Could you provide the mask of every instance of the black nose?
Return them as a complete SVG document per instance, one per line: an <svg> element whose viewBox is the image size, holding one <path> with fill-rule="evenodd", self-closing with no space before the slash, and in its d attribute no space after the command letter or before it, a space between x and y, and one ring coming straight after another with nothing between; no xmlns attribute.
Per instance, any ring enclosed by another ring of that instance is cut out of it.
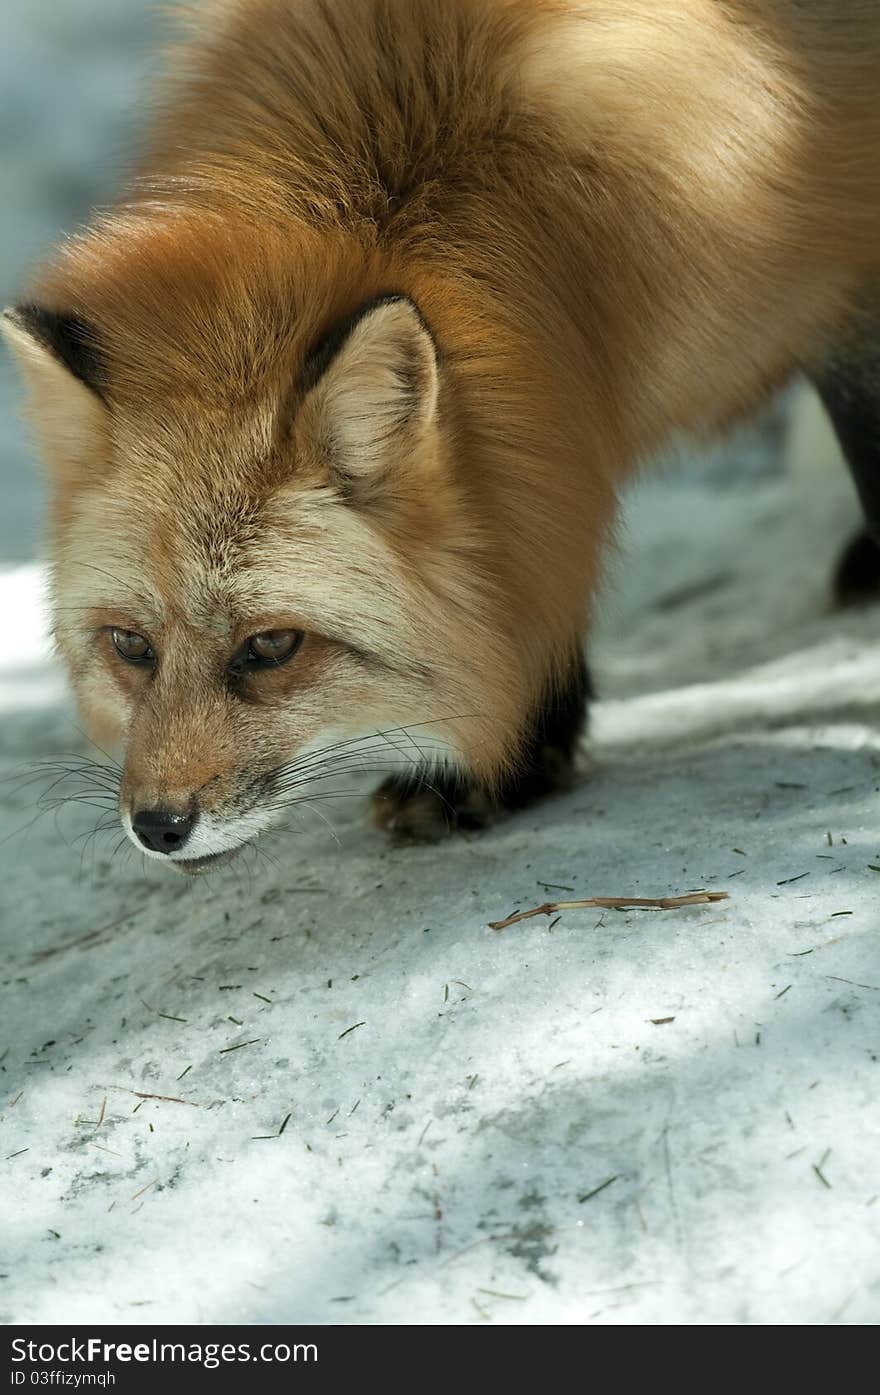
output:
<svg viewBox="0 0 880 1395"><path fill-rule="evenodd" d="M180 850L185 844L195 824L195 815L176 813L170 810L159 808L139 811L132 816L132 824L137 837L144 846L151 851L163 854L169 854Z"/></svg>

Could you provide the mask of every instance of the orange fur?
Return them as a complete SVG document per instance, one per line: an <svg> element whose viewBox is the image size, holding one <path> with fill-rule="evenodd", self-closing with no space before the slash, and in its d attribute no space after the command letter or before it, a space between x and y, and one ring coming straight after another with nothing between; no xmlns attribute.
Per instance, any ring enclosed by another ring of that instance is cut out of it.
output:
<svg viewBox="0 0 880 1395"><path fill-rule="evenodd" d="M212 0L191 12L192 39L178 52L137 177L117 206L64 249L37 282L36 299L93 325L109 370L106 408L12 329L34 383L35 419L55 468L52 533L56 631L86 713L127 745L125 801L201 799L219 814L241 808L253 778L337 729L432 721L455 761L490 787L515 760L524 722L581 644L623 480L673 434L717 430L826 348L880 263L880 115L875 99L880 23L876 6L850 2L844 22L832 0L579 0ZM222 682L233 636L266 615L292 616L310 636L282 691L233 702ZM417 305L438 357L403 311L370 340L373 356L308 394L301 380L316 342L373 297L394 292ZM113 675L115 661L81 618L98 608L153 638L162 658L154 678ZM401 353L418 363L420 412L398 428L390 388ZM330 436L349 454L344 480L330 462Z"/></svg>

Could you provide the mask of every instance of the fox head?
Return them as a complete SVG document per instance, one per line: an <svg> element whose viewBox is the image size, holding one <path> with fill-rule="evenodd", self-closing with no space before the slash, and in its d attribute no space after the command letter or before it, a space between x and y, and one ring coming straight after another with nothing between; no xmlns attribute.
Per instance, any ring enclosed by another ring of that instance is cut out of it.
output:
<svg viewBox="0 0 880 1395"><path fill-rule="evenodd" d="M437 285L403 286L387 271L322 256L291 271L287 250L226 229L214 240L179 225L96 235L75 246L38 300L7 311L3 326L29 386L31 420L50 470L52 492L50 554L54 633L90 735L121 753L120 817L131 840L147 855L195 872L230 854L278 819L293 798L320 791L320 780L363 764L385 770L434 765L466 770L489 785L512 759L535 682L528 637L535 629L503 571L523 571L510 557L509 521L495 520L467 455L475 450L462 347L435 327L450 312Z"/></svg>

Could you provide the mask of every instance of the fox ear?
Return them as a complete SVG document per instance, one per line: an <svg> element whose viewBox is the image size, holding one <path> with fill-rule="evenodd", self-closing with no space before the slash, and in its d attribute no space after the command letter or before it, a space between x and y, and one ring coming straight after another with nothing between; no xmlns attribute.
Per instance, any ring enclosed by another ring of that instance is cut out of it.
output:
<svg viewBox="0 0 880 1395"><path fill-rule="evenodd" d="M38 442L55 473L71 476L94 464L96 446L106 435L108 413L104 397L104 365L92 331L79 317L49 311L35 305L25 305L5 310L0 318L0 327L18 363L29 392L29 416Z"/></svg>
<svg viewBox="0 0 880 1395"><path fill-rule="evenodd" d="M434 460L439 380L437 355L433 339L414 303L404 296L391 295L370 302L330 334L318 347L307 364L303 380L304 395L298 421L344 491L364 497L377 493L392 474L417 469Z"/></svg>
<svg viewBox="0 0 880 1395"><path fill-rule="evenodd" d="M105 374L102 356L98 348L94 331L80 316L51 311L32 303L6 309L3 313L3 330L25 368L62 368L98 396L103 397Z"/></svg>

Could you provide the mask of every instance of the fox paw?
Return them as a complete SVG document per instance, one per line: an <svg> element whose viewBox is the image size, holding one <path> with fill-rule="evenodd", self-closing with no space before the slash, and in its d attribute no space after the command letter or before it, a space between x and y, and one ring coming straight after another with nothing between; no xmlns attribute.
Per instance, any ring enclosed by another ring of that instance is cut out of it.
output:
<svg viewBox="0 0 880 1395"><path fill-rule="evenodd" d="M532 753L533 760L519 775L503 781L494 798L478 785L443 778L390 776L371 797L372 823L399 841L436 841L456 831L476 831L484 828L498 817L525 808L554 794L571 788L574 776L572 760L567 752L546 745Z"/></svg>
<svg viewBox="0 0 880 1395"><path fill-rule="evenodd" d="M434 785L421 781L414 782L391 776L371 796L371 820L373 825L389 833L395 840L403 842L428 842L437 841L458 830L472 831L484 828L491 820L496 808L487 795L475 787L453 787L439 781Z"/></svg>

